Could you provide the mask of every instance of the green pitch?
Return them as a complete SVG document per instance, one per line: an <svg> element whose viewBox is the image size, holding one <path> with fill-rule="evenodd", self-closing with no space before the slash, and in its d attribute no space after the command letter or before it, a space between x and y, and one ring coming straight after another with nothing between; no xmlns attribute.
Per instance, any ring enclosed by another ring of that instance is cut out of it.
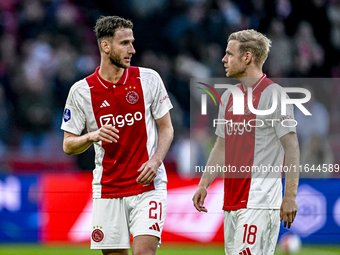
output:
<svg viewBox="0 0 340 255"><path fill-rule="evenodd" d="M67 247L59 246L61 247L38 246L34 245L30 246L26 245L20 245L15 244L11 245L0 245L0 254L3 255L24 254L27 255L71 255L95 255L95 254L99 255L102 253L99 251L91 250L87 247ZM180 255L223 255L224 251L223 247L204 247L200 246L196 247L162 247L157 251L157 255L173 255L171 254ZM301 251L295 255L331 255L340 254L340 246L306 246L301 249ZM277 251L274 255L284 255L284 253Z"/></svg>

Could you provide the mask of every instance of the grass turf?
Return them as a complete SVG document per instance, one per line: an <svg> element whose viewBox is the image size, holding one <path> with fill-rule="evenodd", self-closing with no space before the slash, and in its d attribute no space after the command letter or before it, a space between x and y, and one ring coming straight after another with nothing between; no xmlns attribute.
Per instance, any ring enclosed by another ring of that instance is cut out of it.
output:
<svg viewBox="0 0 340 255"><path fill-rule="evenodd" d="M70 247L62 246L49 246L27 245L19 245L15 244L11 245L5 244L7 245L0 245L0 254L3 255L24 254L27 255L60 255L60 254L67 255L90 255L101 254L101 252L97 250L91 250L87 247L81 246ZM157 250L157 255L169 255L173 254L180 255L223 255L224 251L223 247L210 247L194 246L188 247L164 246ZM299 253L294 254L296 255L331 255L340 254L340 246L304 246ZM275 253L275 255L285 255L278 250Z"/></svg>

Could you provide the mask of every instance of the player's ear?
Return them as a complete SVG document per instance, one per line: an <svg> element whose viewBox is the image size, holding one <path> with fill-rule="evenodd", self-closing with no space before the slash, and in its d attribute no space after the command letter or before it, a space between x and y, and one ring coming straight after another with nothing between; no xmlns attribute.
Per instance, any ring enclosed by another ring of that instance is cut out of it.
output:
<svg viewBox="0 0 340 255"><path fill-rule="evenodd" d="M105 40L102 40L100 45L102 50L102 51L108 54L110 51L110 45L108 41L104 39Z"/></svg>
<svg viewBox="0 0 340 255"><path fill-rule="evenodd" d="M246 65L249 65L251 63L252 59L252 54L249 52L247 52L245 53L243 58Z"/></svg>

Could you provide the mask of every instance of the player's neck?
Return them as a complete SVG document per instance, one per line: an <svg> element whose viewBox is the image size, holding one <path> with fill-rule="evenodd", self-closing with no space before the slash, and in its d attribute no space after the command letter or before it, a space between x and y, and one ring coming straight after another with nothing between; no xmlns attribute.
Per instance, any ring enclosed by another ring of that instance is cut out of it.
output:
<svg viewBox="0 0 340 255"><path fill-rule="evenodd" d="M239 79L242 84L244 90L245 90L250 87L254 85L258 80L262 78L263 74L262 69L258 70L247 70L246 75Z"/></svg>
<svg viewBox="0 0 340 255"><path fill-rule="evenodd" d="M102 78L107 81L114 83L117 83L123 75L125 69L123 68L118 67L114 65L112 65L106 64L102 62L100 66L100 68L98 72L101 78Z"/></svg>

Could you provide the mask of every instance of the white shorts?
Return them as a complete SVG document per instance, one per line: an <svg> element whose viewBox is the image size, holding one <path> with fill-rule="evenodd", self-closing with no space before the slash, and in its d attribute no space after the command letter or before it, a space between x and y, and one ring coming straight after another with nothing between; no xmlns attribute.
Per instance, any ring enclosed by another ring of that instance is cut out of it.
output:
<svg viewBox="0 0 340 255"><path fill-rule="evenodd" d="M280 209L239 209L241 210L229 211L224 211L224 224L225 246L225 253L228 255L251 255L249 254L258 255L270 255L274 254L280 227Z"/></svg>
<svg viewBox="0 0 340 255"><path fill-rule="evenodd" d="M167 190L153 190L141 194L127 197L107 199L93 199L92 231L91 238L91 249L130 249L130 233L134 237L141 235L150 235L158 237L160 240L166 214L167 194Z"/></svg>

